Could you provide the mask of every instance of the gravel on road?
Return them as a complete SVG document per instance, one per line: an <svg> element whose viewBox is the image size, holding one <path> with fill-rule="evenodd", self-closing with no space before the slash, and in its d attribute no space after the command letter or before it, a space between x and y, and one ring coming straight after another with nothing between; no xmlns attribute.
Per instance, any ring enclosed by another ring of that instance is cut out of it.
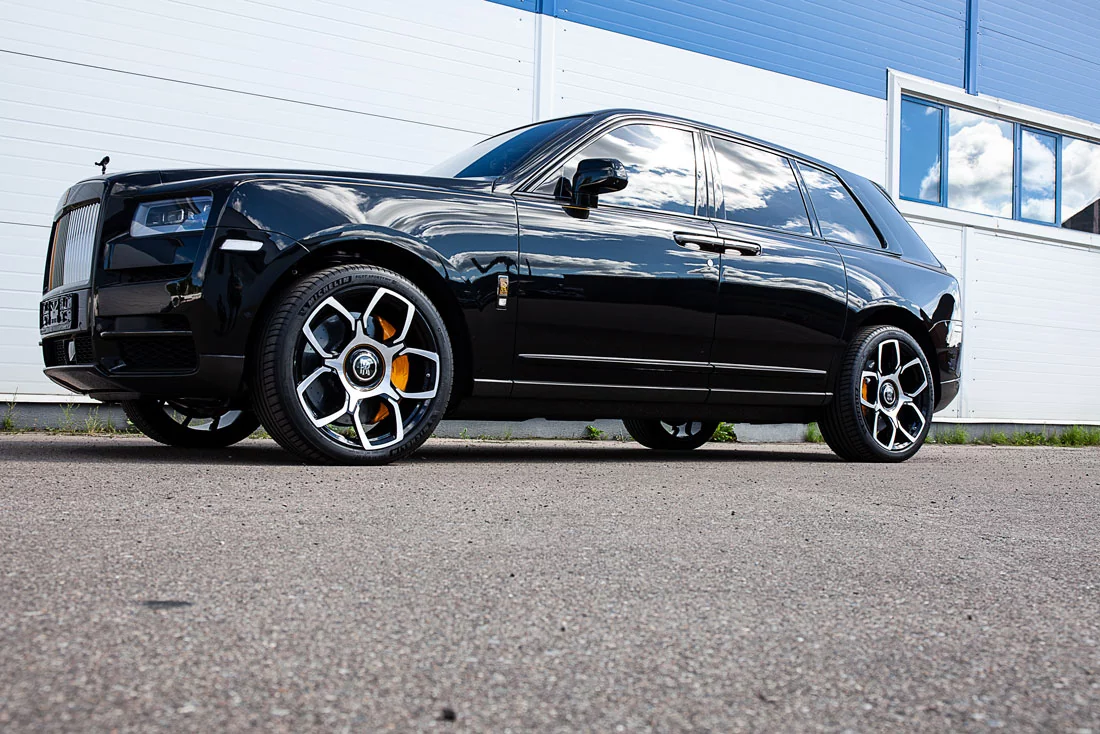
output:
<svg viewBox="0 0 1100 734"><path fill-rule="evenodd" d="M300 466L270 441L251 440L222 452L174 450L141 439L26 435L0 435L0 727L7 731L304 731L627 731L1044 730L1100 733L1100 449L928 446L905 465L842 464L821 446L710 446L686 455L661 455L632 443L431 441L409 461L379 469Z"/></svg>

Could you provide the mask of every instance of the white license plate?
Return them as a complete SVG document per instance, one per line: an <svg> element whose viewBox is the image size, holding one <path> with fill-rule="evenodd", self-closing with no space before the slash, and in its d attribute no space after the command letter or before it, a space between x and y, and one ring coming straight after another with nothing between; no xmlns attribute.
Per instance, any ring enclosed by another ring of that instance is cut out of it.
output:
<svg viewBox="0 0 1100 734"><path fill-rule="evenodd" d="M40 332L45 333L59 331L74 328L76 321L76 314L74 294L66 294L42 301L40 305Z"/></svg>

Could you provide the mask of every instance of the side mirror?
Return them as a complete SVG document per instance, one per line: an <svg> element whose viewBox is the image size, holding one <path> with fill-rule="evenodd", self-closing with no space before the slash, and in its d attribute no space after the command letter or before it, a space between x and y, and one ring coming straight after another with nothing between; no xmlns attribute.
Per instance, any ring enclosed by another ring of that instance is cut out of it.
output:
<svg viewBox="0 0 1100 734"><path fill-rule="evenodd" d="M572 206L589 208L598 206L598 195L624 190L628 182L626 169L618 159L601 158L599 159L585 159L579 162L572 181L572 191L571 202Z"/></svg>

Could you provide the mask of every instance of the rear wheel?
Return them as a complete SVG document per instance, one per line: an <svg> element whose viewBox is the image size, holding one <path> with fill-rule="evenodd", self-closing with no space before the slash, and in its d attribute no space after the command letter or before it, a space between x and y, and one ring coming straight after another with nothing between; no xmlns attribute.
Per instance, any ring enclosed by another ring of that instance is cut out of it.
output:
<svg viewBox="0 0 1100 734"><path fill-rule="evenodd" d="M826 441L840 457L850 461L901 462L914 455L923 444L930 428L935 402L931 369L923 350L909 333L892 326L871 326L859 331L849 346L839 374L833 402L827 407L819 425Z"/></svg>
<svg viewBox="0 0 1100 734"><path fill-rule="evenodd" d="M624 425L632 437L639 443L649 448L659 450L690 450L700 447L711 438L718 426L718 422L708 422L677 419L660 420L654 419L629 419L623 419Z"/></svg>
<svg viewBox="0 0 1100 734"><path fill-rule="evenodd" d="M139 400L122 402L122 407L130 422L147 437L167 445L188 448L225 448L250 436L259 426L259 421L250 410L233 410L223 407L206 408L190 406L173 401L144 398Z"/></svg>
<svg viewBox="0 0 1100 734"><path fill-rule="evenodd" d="M393 272L369 265L344 265L309 275L291 287L282 297L263 330L255 366L255 407L265 428L284 448L311 463L383 464L398 460L418 448L432 433L448 405L452 376L452 350L443 320L430 300L413 283Z"/></svg>

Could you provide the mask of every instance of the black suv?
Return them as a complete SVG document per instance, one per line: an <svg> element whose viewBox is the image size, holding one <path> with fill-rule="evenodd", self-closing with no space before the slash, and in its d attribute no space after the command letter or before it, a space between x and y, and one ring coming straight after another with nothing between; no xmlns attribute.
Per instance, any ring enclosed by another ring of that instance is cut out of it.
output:
<svg viewBox="0 0 1100 734"><path fill-rule="evenodd" d="M658 450L692 449L707 441L719 421L818 422L828 444L845 460L900 461L914 454L926 438L933 412L946 406L959 391L961 334L958 286L876 184L808 157L718 128L660 114L614 110L547 121L496 135L419 176L272 170L174 170L107 175L79 183L65 193L56 212L40 313L46 375L67 389L122 403L133 424L158 441L179 446L226 447L262 425L279 443L306 461L375 464L403 458L422 444L444 416L486 419L621 417L636 440Z"/></svg>

